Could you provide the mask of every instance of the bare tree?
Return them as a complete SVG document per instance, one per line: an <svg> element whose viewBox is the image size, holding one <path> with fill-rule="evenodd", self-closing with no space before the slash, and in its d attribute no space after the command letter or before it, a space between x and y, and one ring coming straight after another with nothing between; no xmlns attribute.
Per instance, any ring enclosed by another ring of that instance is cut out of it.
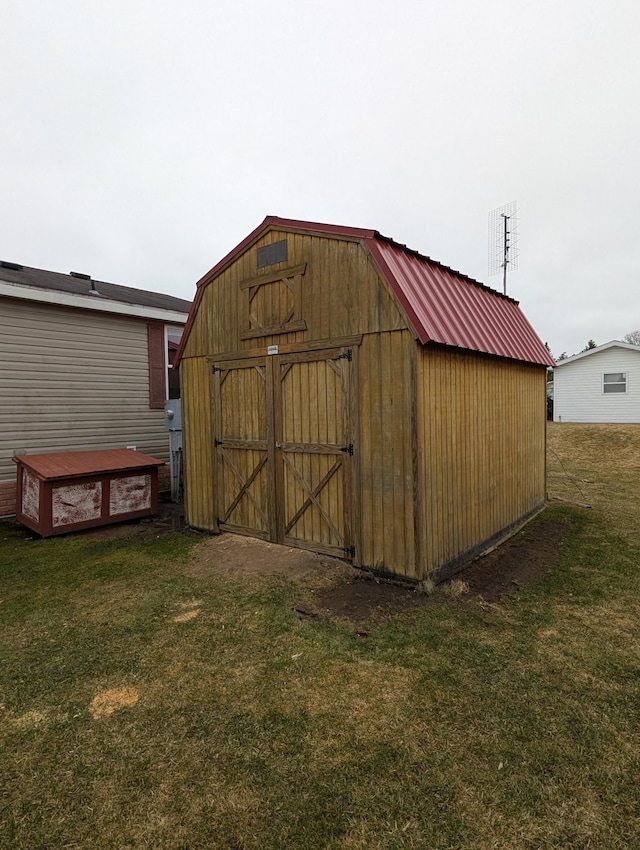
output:
<svg viewBox="0 0 640 850"><path fill-rule="evenodd" d="M547 381L553 381L553 367L548 367L547 372ZM548 342L544 342L544 345L550 356L553 360L553 355L550 346Z"/></svg>
<svg viewBox="0 0 640 850"><path fill-rule="evenodd" d="M624 336L624 340L628 343L636 345L640 345L640 330L635 330L628 333Z"/></svg>

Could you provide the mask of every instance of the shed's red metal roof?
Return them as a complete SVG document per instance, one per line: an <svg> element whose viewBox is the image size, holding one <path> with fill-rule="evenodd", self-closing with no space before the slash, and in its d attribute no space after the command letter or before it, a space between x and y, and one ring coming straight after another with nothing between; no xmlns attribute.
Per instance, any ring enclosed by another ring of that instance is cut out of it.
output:
<svg viewBox="0 0 640 850"><path fill-rule="evenodd" d="M520 309L518 302L455 271L383 238L377 237L366 243L374 261L394 292L418 338L422 344L432 342L549 366L555 365L547 350Z"/></svg>
<svg viewBox="0 0 640 850"><path fill-rule="evenodd" d="M76 451L17 456L13 458L15 462L28 468L38 477L44 480L51 480L153 467L163 466L164 462L140 452L129 449L107 449L103 450Z"/></svg>
<svg viewBox="0 0 640 850"><path fill-rule="evenodd" d="M555 366L554 361L520 309L518 302L373 230L331 225L267 216L263 222L200 280L176 359L180 359L205 286L270 229L318 234L360 241L393 292L417 338L423 345L432 342L546 366Z"/></svg>

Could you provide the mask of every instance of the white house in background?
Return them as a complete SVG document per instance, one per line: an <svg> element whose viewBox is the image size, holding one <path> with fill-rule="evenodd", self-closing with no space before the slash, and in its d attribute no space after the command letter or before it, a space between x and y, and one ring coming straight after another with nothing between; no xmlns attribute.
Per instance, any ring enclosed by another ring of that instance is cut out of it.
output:
<svg viewBox="0 0 640 850"><path fill-rule="evenodd" d="M614 340L561 361L556 366L554 372L554 422L630 423L640 423L640 346Z"/></svg>
<svg viewBox="0 0 640 850"><path fill-rule="evenodd" d="M73 272L67 275L0 261L0 393L0 517L15 513L16 468L13 455L132 447L166 462L169 458L169 441L164 425L164 400L180 394L171 367L191 302L171 296L93 280L87 275Z"/></svg>

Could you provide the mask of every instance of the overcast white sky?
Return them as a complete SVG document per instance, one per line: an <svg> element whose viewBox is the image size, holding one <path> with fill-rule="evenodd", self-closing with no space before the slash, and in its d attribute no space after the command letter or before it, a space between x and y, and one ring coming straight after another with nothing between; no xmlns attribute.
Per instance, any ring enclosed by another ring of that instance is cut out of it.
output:
<svg viewBox="0 0 640 850"><path fill-rule="evenodd" d="M441 0L321 0L317 2L238 0L4 0L0 17L0 176L0 258L57 271L80 271L102 280L193 298L196 280L269 215L372 228L500 290L501 276L488 277L488 212L515 199L519 209L519 261L507 288L555 355L578 352L591 337L601 344L640 327L640 3L636 0Z"/></svg>

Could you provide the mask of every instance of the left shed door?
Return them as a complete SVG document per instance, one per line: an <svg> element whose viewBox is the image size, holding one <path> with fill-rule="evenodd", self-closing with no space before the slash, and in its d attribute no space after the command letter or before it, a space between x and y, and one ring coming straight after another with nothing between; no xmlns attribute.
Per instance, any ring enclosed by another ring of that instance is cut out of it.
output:
<svg viewBox="0 0 640 850"><path fill-rule="evenodd" d="M213 364L213 381L214 416L217 421L215 453L215 484L218 524L222 530L235 531L269 540L271 526L269 490L270 484L267 435L267 376L265 359Z"/></svg>

